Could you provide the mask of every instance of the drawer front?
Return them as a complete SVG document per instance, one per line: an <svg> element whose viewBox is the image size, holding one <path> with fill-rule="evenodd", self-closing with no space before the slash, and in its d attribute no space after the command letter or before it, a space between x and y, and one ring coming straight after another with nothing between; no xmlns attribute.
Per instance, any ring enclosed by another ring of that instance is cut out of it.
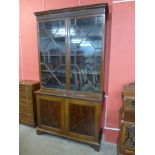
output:
<svg viewBox="0 0 155 155"><path fill-rule="evenodd" d="M34 120L33 119L32 108L30 106L24 105L20 105L19 108L19 114L20 116L26 118Z"/></svg>
<svg viewBox="0 0 155 155"><path fill-rule="evenodd" d="M20 114L19 116L19 123L28 125L33 126L34 126L34 121L33 120L26 117L21 116Z"/></svg>
<svg viewBox="0 0 155 155"><path fill-rule="evenodd" d="M21 98L20 96L19 101L19 103L22 104L30 105L32 102L31 98L27 97L25 98Z"/></svg>
<svg viewBox="0 0 155 155"><path fill-rule="evenodd" d="M19 89L20 91L31 92L32 90L32 86L24 85L19 85Z"/></svg>
<svg viewBox="0 0 155 155"><path fill-rule="evenodd" d="M122 121L131 122L135 122L135 111L127 110L125 111L124 112L122 116Z"/></svg>
<svg viewBox="0 0 155 155"><path fill-rule="evenodd" d="M26 118L24 119L32 120L32 116L30 112L26 110L25 110L21 112L20 113L21 118Z"/></svg>
<svg viewBox="0 0 155 155"><path fill-rule="evenodd" d="M30 93L20 92L19 94L20 98L26 98L24 99L28 98L31 98L31 93L29 92Z"/></svg>
<svg viewBox="0 0 155 155"><path fill-rule="evenodd" d="M135 110L135 99L133 98L124 98L124 110Z"/></svg>
<svg viewBox="0 0 155 155"><path fill-rule="evenodd" d="M44 129L47 130L57 133L61 134L62 132L63 134L64 126L64 108L65 100L61 98L48 96L37 95L37 107L38 125L39 127Z"/></svg>

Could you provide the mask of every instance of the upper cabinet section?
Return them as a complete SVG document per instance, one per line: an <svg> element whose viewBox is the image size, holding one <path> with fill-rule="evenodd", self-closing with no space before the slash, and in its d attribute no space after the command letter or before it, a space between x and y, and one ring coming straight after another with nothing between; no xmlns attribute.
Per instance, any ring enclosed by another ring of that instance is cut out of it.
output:
<svg viewBox="0 0 155 155"><path fill-rule="evenodd" d="M104 54L105 32L105 22L107 10L107 5L103 4L98 5L88 6L57 10L42 12L35 13L37 17L38 23L38 36L40 71L41 89L59 89L77 91L84 92L101 93L103 84L102 82L103 74Z"/></svg>

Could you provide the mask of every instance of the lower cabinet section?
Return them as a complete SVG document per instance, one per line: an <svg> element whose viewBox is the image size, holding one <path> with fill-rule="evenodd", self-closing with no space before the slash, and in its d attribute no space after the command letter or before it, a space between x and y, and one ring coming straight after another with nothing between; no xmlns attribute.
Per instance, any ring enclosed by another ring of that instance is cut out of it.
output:
<svg viewBox="0 0 155 155"><path fill-rule="evenodd" d="M99 151L100 145L101 132L100 125L101 106L101 102L88 101L84 100L67 98L53 96L37 94L37 110L38 122L37 133L39 134L48 133L77 141L86 143L93 147L96 151Z"/></svg>

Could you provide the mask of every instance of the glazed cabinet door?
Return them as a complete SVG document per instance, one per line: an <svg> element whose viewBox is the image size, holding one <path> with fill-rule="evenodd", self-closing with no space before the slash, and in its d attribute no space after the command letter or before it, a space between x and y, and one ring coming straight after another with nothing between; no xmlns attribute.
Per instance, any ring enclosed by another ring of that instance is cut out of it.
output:
<svg viewBox="0 0 155 155"><path fill-rule="evenodd" d="M64 130L64 108L65 100L61 98L54 97L48 96L41 96L37 95L37 107L38 123L38 127L55 133L62 134Z"/></svg>
<svg viewBox="0 0 155 155"><path fill-rule="evenodd" d="M89 15L85 16L80 16L75 18L75 17L70 19L70 26L69 30L70 38L70 78L71 82L70 89L72 90L88 92L92 92L99 93L101 88L100 84L101 82L101 75L100 71L103 69L101 68L103 61L103 47L104 43L103 39L104 35L103 29L104 31L104 20L105 20L103 15Z"/></svg>
<svg viewBox="0 0 155 155"><path fill-rule="evenodd" d="M67 134L72 137L88 141L94 141L98 142L100 127L100 104L98 103L87 101L80 100L74 99L69 99L67 104L66 105L66 114L67 112L66 122Z"/></svg>
<svg viewBox="0 0 155 155"><path fill-rule="evenodd" d="M66 63L66 49L65 45L66 41L66 35L65 20L63 19L59 19L61 20L52 20L40 21L38 25L39 29L39 43L40 67L40 72L41 88L45 88L52 89L50 88L59 89L66 89L66 69L65 71Z"/></svg>

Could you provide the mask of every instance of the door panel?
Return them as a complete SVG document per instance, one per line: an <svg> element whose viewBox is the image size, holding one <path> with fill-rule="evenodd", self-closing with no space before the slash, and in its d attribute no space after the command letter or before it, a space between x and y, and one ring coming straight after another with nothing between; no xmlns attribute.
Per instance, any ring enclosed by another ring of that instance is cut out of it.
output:
<svg viewBox="0 0 155 155"><path fill-rule="evenodd" d="M69 121L69 128L71 132L73 132L86 135L90 136L94 136L94 128L95 116L94 118L95 114L95 108L93 107L81 105L71 104L69 104L69 116L70 114Z"/></svg>
<svg viewBox="0 0 155 155"><path fill-rule="evenodd" d="M40 116L41 119L40 120L41 124L52 127L57 128L61 128L61 103L57 101L50 101L42 99L40 99L40 114L41 118Z"/></svg>
<svg viewBox="0 0 155 155"><path fill-rule="evenodd" d="M79 138L77 139L90 140L90 141L97 140L98 138L98 133L97 133L99 130L100 114L98 113L101 105L95 102L87 101L72 99L68 99L68 103L67 103L65 112L67 113L66 121L66 125L67 133L69 136Z"/></svg>
<svg viewBox="0 0 155 155"><path fill-rule="evenodd" d="M64 104L65 100L61 99L61 98L45 96L40 96L38 97L37 98L37 102L38 118L38 123L39 127L47 129L58 133L63 132L64 126Z"/></svg>

